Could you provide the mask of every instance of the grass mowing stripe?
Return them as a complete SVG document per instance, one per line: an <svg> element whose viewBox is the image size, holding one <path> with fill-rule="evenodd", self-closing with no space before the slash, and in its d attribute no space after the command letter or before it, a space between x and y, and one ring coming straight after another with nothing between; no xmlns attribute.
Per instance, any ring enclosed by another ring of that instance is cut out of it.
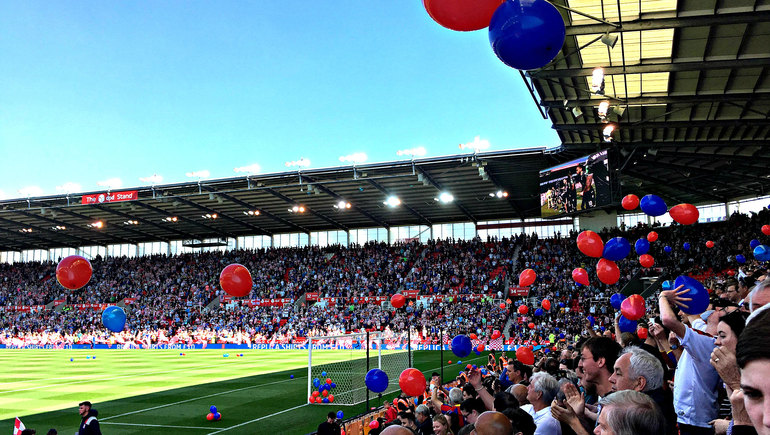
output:
<svg viewBox="0 0 770 435"><path fill-rule="evenodd" d="M223 432L239 427L256 422L282 414L286 412L295 410L304 407L310 404L306 403L301 405L279 411L275 413L245 422L207 434L207 435L211 435Z"/></svg>
<svg viewBox="0 0 770 435"><path fill-rule="evenodd" d="M108 417L99 420L104 421L129 415L153 410L161 408L180 404L198 400L206 398L218 396L244 390L280 383L291 382L290 380L282 380L258 385L254 385L237 389L216 393L189 399L172 403L165 404L153 407ZM298 379L304 377L298 375Z"/></svg>
<svg viewBox="0 0 770 435"><path fill-rule="evenodd" d="M100 420L100 425L105 424L119 425L128 426L153 427L166 428L175 428L192 429L196 429L209 430L212 429L208 427L188 426L161 425L151 424L127 423L109 422L103 422L103 420Z"/></svg>

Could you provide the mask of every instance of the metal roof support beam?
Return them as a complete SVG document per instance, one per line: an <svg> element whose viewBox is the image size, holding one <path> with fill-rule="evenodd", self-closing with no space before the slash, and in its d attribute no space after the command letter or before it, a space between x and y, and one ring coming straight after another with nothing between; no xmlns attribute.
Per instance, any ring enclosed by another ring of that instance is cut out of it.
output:
<svg viewBox="0 0 770 435"><path fill-rule="evenodd" d="M217 211L205 206L196 203L187 199L180 197L172 197L176 200L178 200L192 207L210 214L215 213L223 218L240 225L244 226L257 232L259 235L272 236L272 234L262 228L247 222L242 221L232 217L228 215Z"/></svg>
<svg viewBox="0 0 770 435"><path fill-rule="evenodd" d="M208 225L203 224L182 216L179 216L178 219L210 231L214 234L221 234L232 238L236 238L237 236L217 229ZM162 216L168 216L168 212L166 211L150 205L143 202L136 202L136 204L142 207L152 211ZM202 237L199 236L195 239L199 239Z"/></svg>
<svg viewBox="0 0 770 435"><path fill-rule="evenodd" d="M551 99L541 100L539 104L549 109L556 108L570 109L574 107L584 107L589 106L598 107L601 102L606 100L632 106L643 105L668 104L692 104L718 102L731 103L749 101L765 101L770 100L770 93L732 93L728 94L685 95L650 97L638 97L622 99L609 96L603 99L571 99L566 107L564 104L564 99Z"/></svg>
<svg viewBox="0 0 770 435"><path fill-rule="evenodd" d="M222 193L211 187L203 184L202 188L236 204L243 206L247 210L259 210L261 215L262 214L267 217L290 227L297 229L302 232L309 235L310 234L310 230L306 228L271 213L261 208L256 207L226 193Z"/></svg>
<svg viewBox="0 0 770 435"><path fill-rule="evenodd" d="M636 130L640 129L659 128L667 128L720 127L757 126L761 127L770 126L770 120L762 119L735 119L733 120L704 120L682 121L645 121L643 120L631 123L618 123L618 130L631 129ZM605 127L606 123L584 123L582 124L565 124L553 125L552 128L559 131L575 131L590 130L594 129L598 130Z"/></svg>
<svg viewBox="0 0 770 435"><path fill-rule="evenodd" d="M428 225L433 225L431 221L407 204L403 200L401 205L406 209L413 215L417 217L420 221ZM393 196L386 188L375 181L376 180L368 179L367 180L369 183L381 192L387 196Z"/></svg>
<svg viewBox="0 0 770 435"><path fill-rule="evenodd" d="M309 177L305 173L304 178L306 183L311 184L315 188L316 188L339 201L340 200L346 200L341 196L333 191L322 184ZM356 211L363 215L378 225L388 229L391 228L389 224L381 220L357 205L351 203L352 210Z"/></svg>
<svg viewBox="0 0 770 435"><path fill-rule="evenodd" d="M339 229L346 231L349 231L349 228L339 223L332 219L327 217L321 213L313 210L309 206L304 206L307 211L323 220ZM271 188L267 188L263 190L276 197L281 199L289 204L298 204L298 202L280 193Z"/></svg>
<svg viewBox="0 0 770 435"><path fill-rule="evenodd" d="M178 234L184 238L195 239L198 237L189 233L155 223L149 220L127 214L107 206L97 204L93 206L104 211L121 217L130 220L135 220L141 223L155 227L165 232L169 231ZM142 233L147 235L150 237L154 237L158 238L169 243L170 239L162 239L161 237L153 235L149 233Z"/></svg>
<svg viewBox="0 0 770 435"><path fill-rule="evenodd" d="M12 230L4 228L0 228L0 231L16 236L21 234L23 238L32 238L41 241L46 242L50 242L50 240L39 237L32 234L26 233L18 233ZM11 248L12 250L16 250L20 251L26 249L33 248L37 249L48 250L49 248L44 245L29 245L29 248L23 245L17 245L16 244L17 248ZM8 241L13 244L19 243L15 240L5 239L1 242L5 245ZM3 246L0 246L0 250L2 250ZM76 247L68 246L74 248Z"/></svg>
<svg viewBox="0 0 770 435"><path fill-rule="evenodd" d="M440 184L436 182L428 172L424 169L418 166L416 168L419 174L420 174L435 188L441 193L444 189ZM466 207L464 207L460 201L454 199L453 204L458 207L459 210L475 224L478 224L478 219L469 212Z"/></svg>
<svg viewBox="0 0 770 435"><path fill-rule="evenodd" d="M566 36L589 35L611 32L625 32L679 28L719 25L765 22L770 20L770 11L754 11L752 12L728 13L715 14L711 13L682 17L669 17L655 18L647 16L631 21L621 22L619 28L613 25L601 24L569 25L566 29Z"/></svg>
<svg viewBox="0 0 770 435"><path fill-rule="evenodd" d="M711 61L707 60L695 62L670 62L650 63L621 66L603 66L605 76L629 74L696 71L722 69L739 69L761 67L768 66L769 56L741 59ZM534 79L554 79L580 77L590 77L594 68L569 68L550 70L531 71L529 75Z"/></svg>
<svg viewBox="0 0 770 435"><path fill-rule="evenodd" d="M704 172L722 177L727 176L732 176L732 177L749 179L763 183L770 183L770 179L753 175L747 174L732 173L732 172L711 169L693 165L687 165L675 163L663 162L656 160L649 163L656 167L668 168L680 171L690 171L694 170L700 172ZM740 185L736 185L735 188L740 189Z"/></svg>

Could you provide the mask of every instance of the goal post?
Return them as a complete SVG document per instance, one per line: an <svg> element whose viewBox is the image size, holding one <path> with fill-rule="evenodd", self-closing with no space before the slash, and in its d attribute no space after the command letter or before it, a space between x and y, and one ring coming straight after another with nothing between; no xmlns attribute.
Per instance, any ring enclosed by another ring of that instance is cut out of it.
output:
<svg viewBox="0 0 770 435"><path fill-rule="evenodd" d="M370 369L379 368L387 374L389 382L384 394L399 390L398 377L403 370L409 367L411 352L406 332L386 335L380 332L360 333L328 336L308 337L308 382L307 386L308 400L316 404L329 404L352 405L368 401L368 390L365 384L365 376Z"/></svg>

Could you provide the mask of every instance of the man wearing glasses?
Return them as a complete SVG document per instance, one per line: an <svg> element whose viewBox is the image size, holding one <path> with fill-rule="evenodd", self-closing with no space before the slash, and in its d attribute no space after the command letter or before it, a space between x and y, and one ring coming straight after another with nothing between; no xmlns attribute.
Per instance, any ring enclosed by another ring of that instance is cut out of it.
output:
<svg viewBox="0 0 770 435"><path fill-rule="evenodd" d="M729 301L736 304L740 301L740 294L738 291L738 282L733 279L729 279L724 284L724 290L720 296L721 298Z"/></svg>

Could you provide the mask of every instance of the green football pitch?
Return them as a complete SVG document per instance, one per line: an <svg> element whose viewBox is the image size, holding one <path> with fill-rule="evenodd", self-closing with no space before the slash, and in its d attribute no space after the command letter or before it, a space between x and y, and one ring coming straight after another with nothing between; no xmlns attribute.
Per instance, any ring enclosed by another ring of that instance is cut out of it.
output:
<svg viewBox="0 0 770 435"><path fill-rule="evenodd" d="M328 412L342 410L347 418L365 412L365 404L351 406L307 404L307 351L213 350L1 350L0 355L0 432L12 433L14 418L19 417L27 427L43 434L55 427L59 434L76 434L80 421L77 411L78 402L90 400L98 412L103 434L306 434L314 431ZM415 351L413 355L413 366L428 374L440 370L442 364L439 351ZM351 351L319 351L313 353L314 365L350 359ZM447 360L457 359L451 352L444 351L444 380L449 381L458 374L458 364L447 365ZM206 421L211 405L216 405L223 418L218 421ZM487 357L473 355L465 363L483 364ZM378 405L376 396L372 395L371 406ZM392 400L394 392L383 397ZM236 353L243 353L245 357L235 357Z"/></svg>

